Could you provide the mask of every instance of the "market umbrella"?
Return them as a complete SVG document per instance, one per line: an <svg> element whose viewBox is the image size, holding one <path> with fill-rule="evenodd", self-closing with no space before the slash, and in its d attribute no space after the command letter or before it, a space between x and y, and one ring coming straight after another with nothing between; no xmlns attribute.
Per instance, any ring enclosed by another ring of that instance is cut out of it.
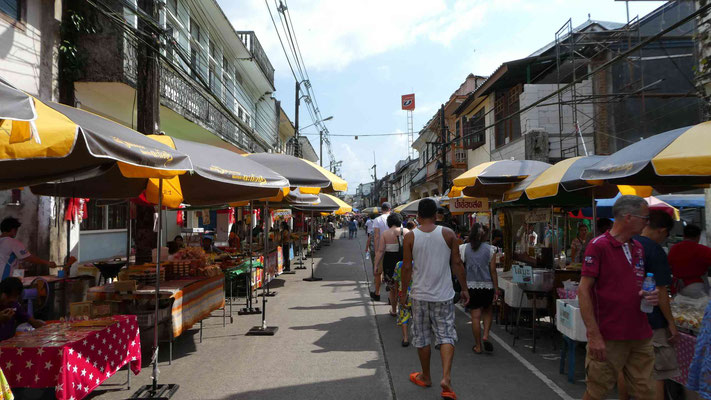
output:
<svg viewBox="0 0 711 400"><path fill-rule="evenodd" d="M453 187L450 192L450 196L456 197L460 192L467 196L478 197L500 198L506 191L510 189L517 183L532 175L535 175L550 167L550 164L533 160L502 160L483 163L465 172L453 180Z"/></svg>
<svg viewBox="0 0 711 400"><path fill-rule="evenodd" d="M361 214L367 214L365 215L376 214L381 214L382 212L380 208L381 207L368 207L361 210Z"/></svg>
<svg viewBox="0 0 711 400"><path fill-rule="evenodd" d="M650 210L661 210L669 214L674 220L678 221L681 219L679 210L665 201L655 196L650 196L644 198L648 205ZM608 218L614 218L612 212L612 208L616 200L623 194L618 194L616 197L608 199L601 199L596 201L597 217ZM583 217L592 217L592 207L580 209Z"/></svg>
<svg viewBox="0 0 711 400"><path fill-rule="evenodd" d="M352 212L353 208L345 202L337 197L327 194L323 195L329 198L336 203L339 207L338 209L334 211L334 214L339 215L344 215Z"/></svg>
<svg viewBox="0 0 711 400"><path fill-rule="evenodd" d="M194 173L180 175L164 181L163 198L164 205L171 208L177 208L182 203L205 206L276 195L285 187L289 187L289 181L279 174L248 158L240 156L228 150L209 145L178 139L163 135L149 135L150 140L160 142L189 156L193 163ZM73 179L33 186L32 191L37 194L73 197L102 198L119 198L136 197L145 190L147 201L157 204L158 184L157 179L144 179L126 178L117 167L113 167L98 176L85 179Z"/></svg>
<svg viewBox="0 0 711 400"><path fill-rule="evenodd" d="M585 180L604 180L614 184L633 185L671 186L676 187L683 185L697 185L711 183L711 122L705 122L696 125L677 129L658 134L630 145L616 152L584 170L580 177Z"/></svg>
<svg viewBox="0 0 711 400"><path fill-rule="evenodd" d="M119 175L134 177L169 178L193 169L188 155L149 138L127 127L89 112L52 102L44 103L34 98L34 104L37 116L34 122L42 139L40 143L31 139L20 143L13 143L10 135L0 134L0 190L31 185L80 174L101 174L114 167ZM14 121L5 119L0 126L0 131L11 132Z"/></svg>
<svg viewBox="0 0 711 400"><path fill-rule="evenodd" d="M20 143L32 139L39 143L41 142L35 122L37 117L37 113L35 109L33 97L18 89L13 86L6 81L0 78L0 124L5 120L11 121L10 138L10 143Z"/></svg>
<svg viewBox="0 0 711 400"><path fill-rule="evenodd" d="M409 215L417 215L418 209L419 204L422 199L419 199L406 203L397 207L393 210L395 213ZM443 206L445 197L437 196L430 198L434 199L438 206Z"/></svg>
<svg viewBox="0 0 711 400"><path fill-rule="evenodd" d="M615 196L619 191L617 185L607 184L603 181L589 181L581 179L580 176L585 169L603 160L605 156L581 156L563 160L535 175L531 175L517 184L511 189L504 193L503 201L533 201L541 199L536 203L562 205L579 202L587 203L592 196L603 198Z"/></svg>
<svg viewBox="0 0 711 400"><path fill-rule="evenodd" d="M292 188L300 186L302 193L317 194L322 191L328 193L347 190L347 182L338 176L311 162L300 158L285 154L271 153L252 153L245 156L275 171L288 179Z"/></svg>

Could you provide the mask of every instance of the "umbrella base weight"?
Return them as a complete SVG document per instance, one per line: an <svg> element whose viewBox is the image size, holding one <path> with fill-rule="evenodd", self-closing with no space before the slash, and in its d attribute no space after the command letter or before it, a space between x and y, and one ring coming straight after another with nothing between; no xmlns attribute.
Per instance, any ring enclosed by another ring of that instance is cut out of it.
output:
<svg viewBox="0 0 711 400"><path fill-rule="evenodd" d="M261 314L261 310L258 308L244 308L238 311L238 315L252 315Z"/></svg>
<svg viewBox="0 0 711 400"><path fill-rule="evenodd" d="M307 278L303 278L303 281L313 282L316 281L322 281L323 279L324 278L314 277L309 277Z"/></svg>
<svg viewBox="0 0 711 400"><path fill-rule="evenodd" d="M297 270L304 270L309 269L305 266L298 266L293 269Z"/></svg>
<svg viewBox="0 0 711 400"><path fill-rule="evenodd" d="M174 384L159 384L156 391L152 391L153 387L152 385L145 385L138 389L128 400L148 399L165 400L172 398L172 397L178 389L180 385Z"/></svg>
<svg viewBox="0 0 711 400"><path fill-rule="evenodd" d="M276 291L271 291L267 293L261 293L256 296L260 297L264 297L262 296L270 297L274 297L278 294L277 293Z"/></svg>
<svg viewBox="0 0 711 400"><path fill-rule="evenodd" d="M261 326L255 326L250 329L246 334L246 336L274 336L278 329L278 327L274 326L269 326L265 328Z"/></svg>

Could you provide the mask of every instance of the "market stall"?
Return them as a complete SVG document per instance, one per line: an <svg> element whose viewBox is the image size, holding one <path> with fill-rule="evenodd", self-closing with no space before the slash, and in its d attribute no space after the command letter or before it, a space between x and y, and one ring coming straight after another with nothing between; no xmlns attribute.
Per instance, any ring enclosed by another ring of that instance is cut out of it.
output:
<svg viewBox="0 0 711 400"><path fill-rule="evenodd" d="M55 388L56 399L82 399L128 363L135 375L141 371L141 348L138 323L135 316L115 316L109 318L68 322L53 322L33 331L17 335L10 339L0 342L0 352L3 362L3 372L11 388Z"/></svg>

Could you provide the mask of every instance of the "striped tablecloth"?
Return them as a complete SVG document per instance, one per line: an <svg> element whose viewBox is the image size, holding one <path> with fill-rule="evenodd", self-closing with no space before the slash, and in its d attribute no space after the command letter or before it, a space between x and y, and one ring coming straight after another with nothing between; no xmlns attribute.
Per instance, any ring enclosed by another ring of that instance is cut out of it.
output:
<svg viewBox="0 0 711 400"><path fill-rule="evenodd" d="M688 378L690 364L694 356L696 341L696 337L687 333L679 332L679 337L677 341L674 345L676 352L678 365L681 375L673 379L680 384L686 385Z"/></svg>

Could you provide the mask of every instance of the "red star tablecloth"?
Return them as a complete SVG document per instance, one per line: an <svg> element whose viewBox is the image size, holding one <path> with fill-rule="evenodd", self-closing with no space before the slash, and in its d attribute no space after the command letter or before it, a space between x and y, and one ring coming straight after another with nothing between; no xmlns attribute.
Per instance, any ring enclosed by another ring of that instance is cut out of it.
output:
<svg viewBox="0 0 711 400"><path fill-rule="evenodd" d="M43 388L54 387L57 399L80 400L129 362L134 375L140 372L141 358L139 330L136 317L132 315L122 316L72 323L51 323L34 331L18 335L10 339L0 342L0 365L11 387Z"/></svg>

